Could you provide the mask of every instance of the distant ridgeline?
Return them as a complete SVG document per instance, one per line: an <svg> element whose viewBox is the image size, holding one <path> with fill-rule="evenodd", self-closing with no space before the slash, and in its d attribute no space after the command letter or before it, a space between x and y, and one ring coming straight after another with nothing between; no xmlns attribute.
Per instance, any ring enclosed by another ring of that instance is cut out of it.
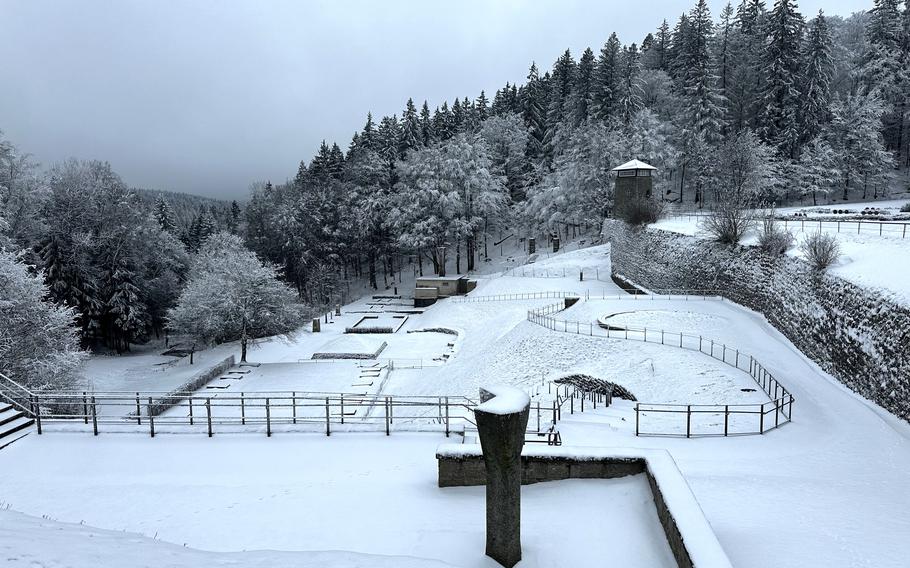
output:
<svg viewBox="0 0 910 568"><path fill-rule="evenodd" d="M154 211L159 200L165 201L171 209L176 226L179 231L188 231L194 220L204 212L211 216L215 223L216 228L220 230L227 230L231 219L232 202L228 201L184 193L152 189L132 188L143 204L148 207L150 211Z"/></svg>

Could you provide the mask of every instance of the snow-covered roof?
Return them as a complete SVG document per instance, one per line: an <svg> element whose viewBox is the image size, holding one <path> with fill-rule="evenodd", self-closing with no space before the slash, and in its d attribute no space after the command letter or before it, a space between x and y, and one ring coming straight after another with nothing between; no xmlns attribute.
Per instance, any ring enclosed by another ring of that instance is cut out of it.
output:
<svg viewBox="0 0 910 568"><path fill-rule="evenodd" d="M632 160L614 168L610 171L633 170L639 169L652 170L656 170L657 168L636 159Z"/></svg>

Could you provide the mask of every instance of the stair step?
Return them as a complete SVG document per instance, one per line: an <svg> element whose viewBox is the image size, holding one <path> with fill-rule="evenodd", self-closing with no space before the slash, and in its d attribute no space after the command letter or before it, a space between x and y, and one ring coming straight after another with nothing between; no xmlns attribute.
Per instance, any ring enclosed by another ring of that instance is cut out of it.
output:
<svg viewBox="0 0 910 568"><path fill-rule="evenodd" d="M0 426L5 425L25 416L25 413L22 411L11 410L13 411L6 411L0 412Z"/></svg>
<svg viewBox="0 0 910 568"><path fill-rule="evenodd" d="M5 425L0 430L0 439L4 438L33 425L35 420L25 417L21 417L15 421Z"/></svg>
<svg viewBox="0 0 910 568"><path fill-rule="evenodd" d="M0 402L0 413L7 412L5 411L10 410L14 408L12 404L4 403Z"/></svg>
<svg viewBox="0 0 910 568"><path fill-rule="evenodd" d="M0 450L1 450L19 440L29 435L32 431L24 431L26 432L21 432L16 436L12 436L0 441Z"/></svg>

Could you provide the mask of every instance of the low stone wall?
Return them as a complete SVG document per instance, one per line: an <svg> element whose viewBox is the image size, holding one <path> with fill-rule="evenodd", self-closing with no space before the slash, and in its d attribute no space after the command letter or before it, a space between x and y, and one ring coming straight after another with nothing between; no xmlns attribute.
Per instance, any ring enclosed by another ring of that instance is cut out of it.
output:
<svg viewBox="0 0 910 568"><path fill-rule="evenodd" d="M910 420L910 308L874 290L863 288L831 274L816 274L801 260L784 256L773 258L760 252L756 247L731 247L665 231L630 228L622 222L608 220L604 225L603 238L611 244L612 268L617 277L657 292L667 289L716 289L730 300L760 313L806 355L849 388L906 420Z"/></svg>
<svg viewBox="0 0 910 568"><path fill-rule="evenodd" d="M608 479L646 473L646 466L644 458L614 458L595 461L580 461L572 458L554 457L542 457L522 455L522 485L569 479ZM486 473L482 455L454 456L438 455L438 487L471 486L484 485L486 481Z"/></svg>
<svg viewBox="0 0 910 568"><path fill-rule="evenodd" d="M194 375L186 382L163 397L154 400L152 405L146 407L146 411L153 416L158 416L174 406L180 404L187 396L191 396L197 390L235 365L235 355L231 355L215 365Z"/></svg>
<svg viewBox="0 0 910 568"><path fill-rule="evenodd" d="M609 450L596 448L582 449L530 449L526 447L522 454L522 485L569 479L607 479L642 474L647 477L659 519L671 550L679 568L718 568L731 566L728 560L681 475L667 453L644 450ZM437 451L439 487L476 486L486 484L486 471L479 445L445 444ZM684 519L686 524L682 527L676 519Z"/></svg>

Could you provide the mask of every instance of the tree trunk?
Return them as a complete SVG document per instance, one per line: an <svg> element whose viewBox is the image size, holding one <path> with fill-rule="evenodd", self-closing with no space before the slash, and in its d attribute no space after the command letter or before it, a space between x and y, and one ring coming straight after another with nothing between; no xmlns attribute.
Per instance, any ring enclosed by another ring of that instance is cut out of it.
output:
<svg viewBox="0 0 910 568"><path fill-rule="evenodd" d="M467 258L467 272L474 270L475 244L475 237L473 234L468 237L467 242L466 250Z"/></svg>
<svg viewBox="0 0 910 568"><path fill-rule="evenodd" d="M369 254L368 262L369 274L369 284L375 291L378 287L376 277L376 273L375 252L371 250Z"/></svg>
<svg viewBox="0 0 910 568"><path fill-rule="evenodd" d="M685 178L685 170L686 166L684 162L681 167L680 179L679 186L679 203L682 204L683 202L684 180Z"/></svg>
<svg viewBox="0 0 910 568"><path fill-rule="evenodd" d="M246 356L247 358L247 338L242 336L241 341L241 357L240 361L241 363L245 363L247 361Z"/></svg>
<svg viewBox="0 0 910 568"><path fill-rule="evenodd" d="M456 274L460 274L461 270L460 271L461 254L460 241L456 241Z"/></svg>

